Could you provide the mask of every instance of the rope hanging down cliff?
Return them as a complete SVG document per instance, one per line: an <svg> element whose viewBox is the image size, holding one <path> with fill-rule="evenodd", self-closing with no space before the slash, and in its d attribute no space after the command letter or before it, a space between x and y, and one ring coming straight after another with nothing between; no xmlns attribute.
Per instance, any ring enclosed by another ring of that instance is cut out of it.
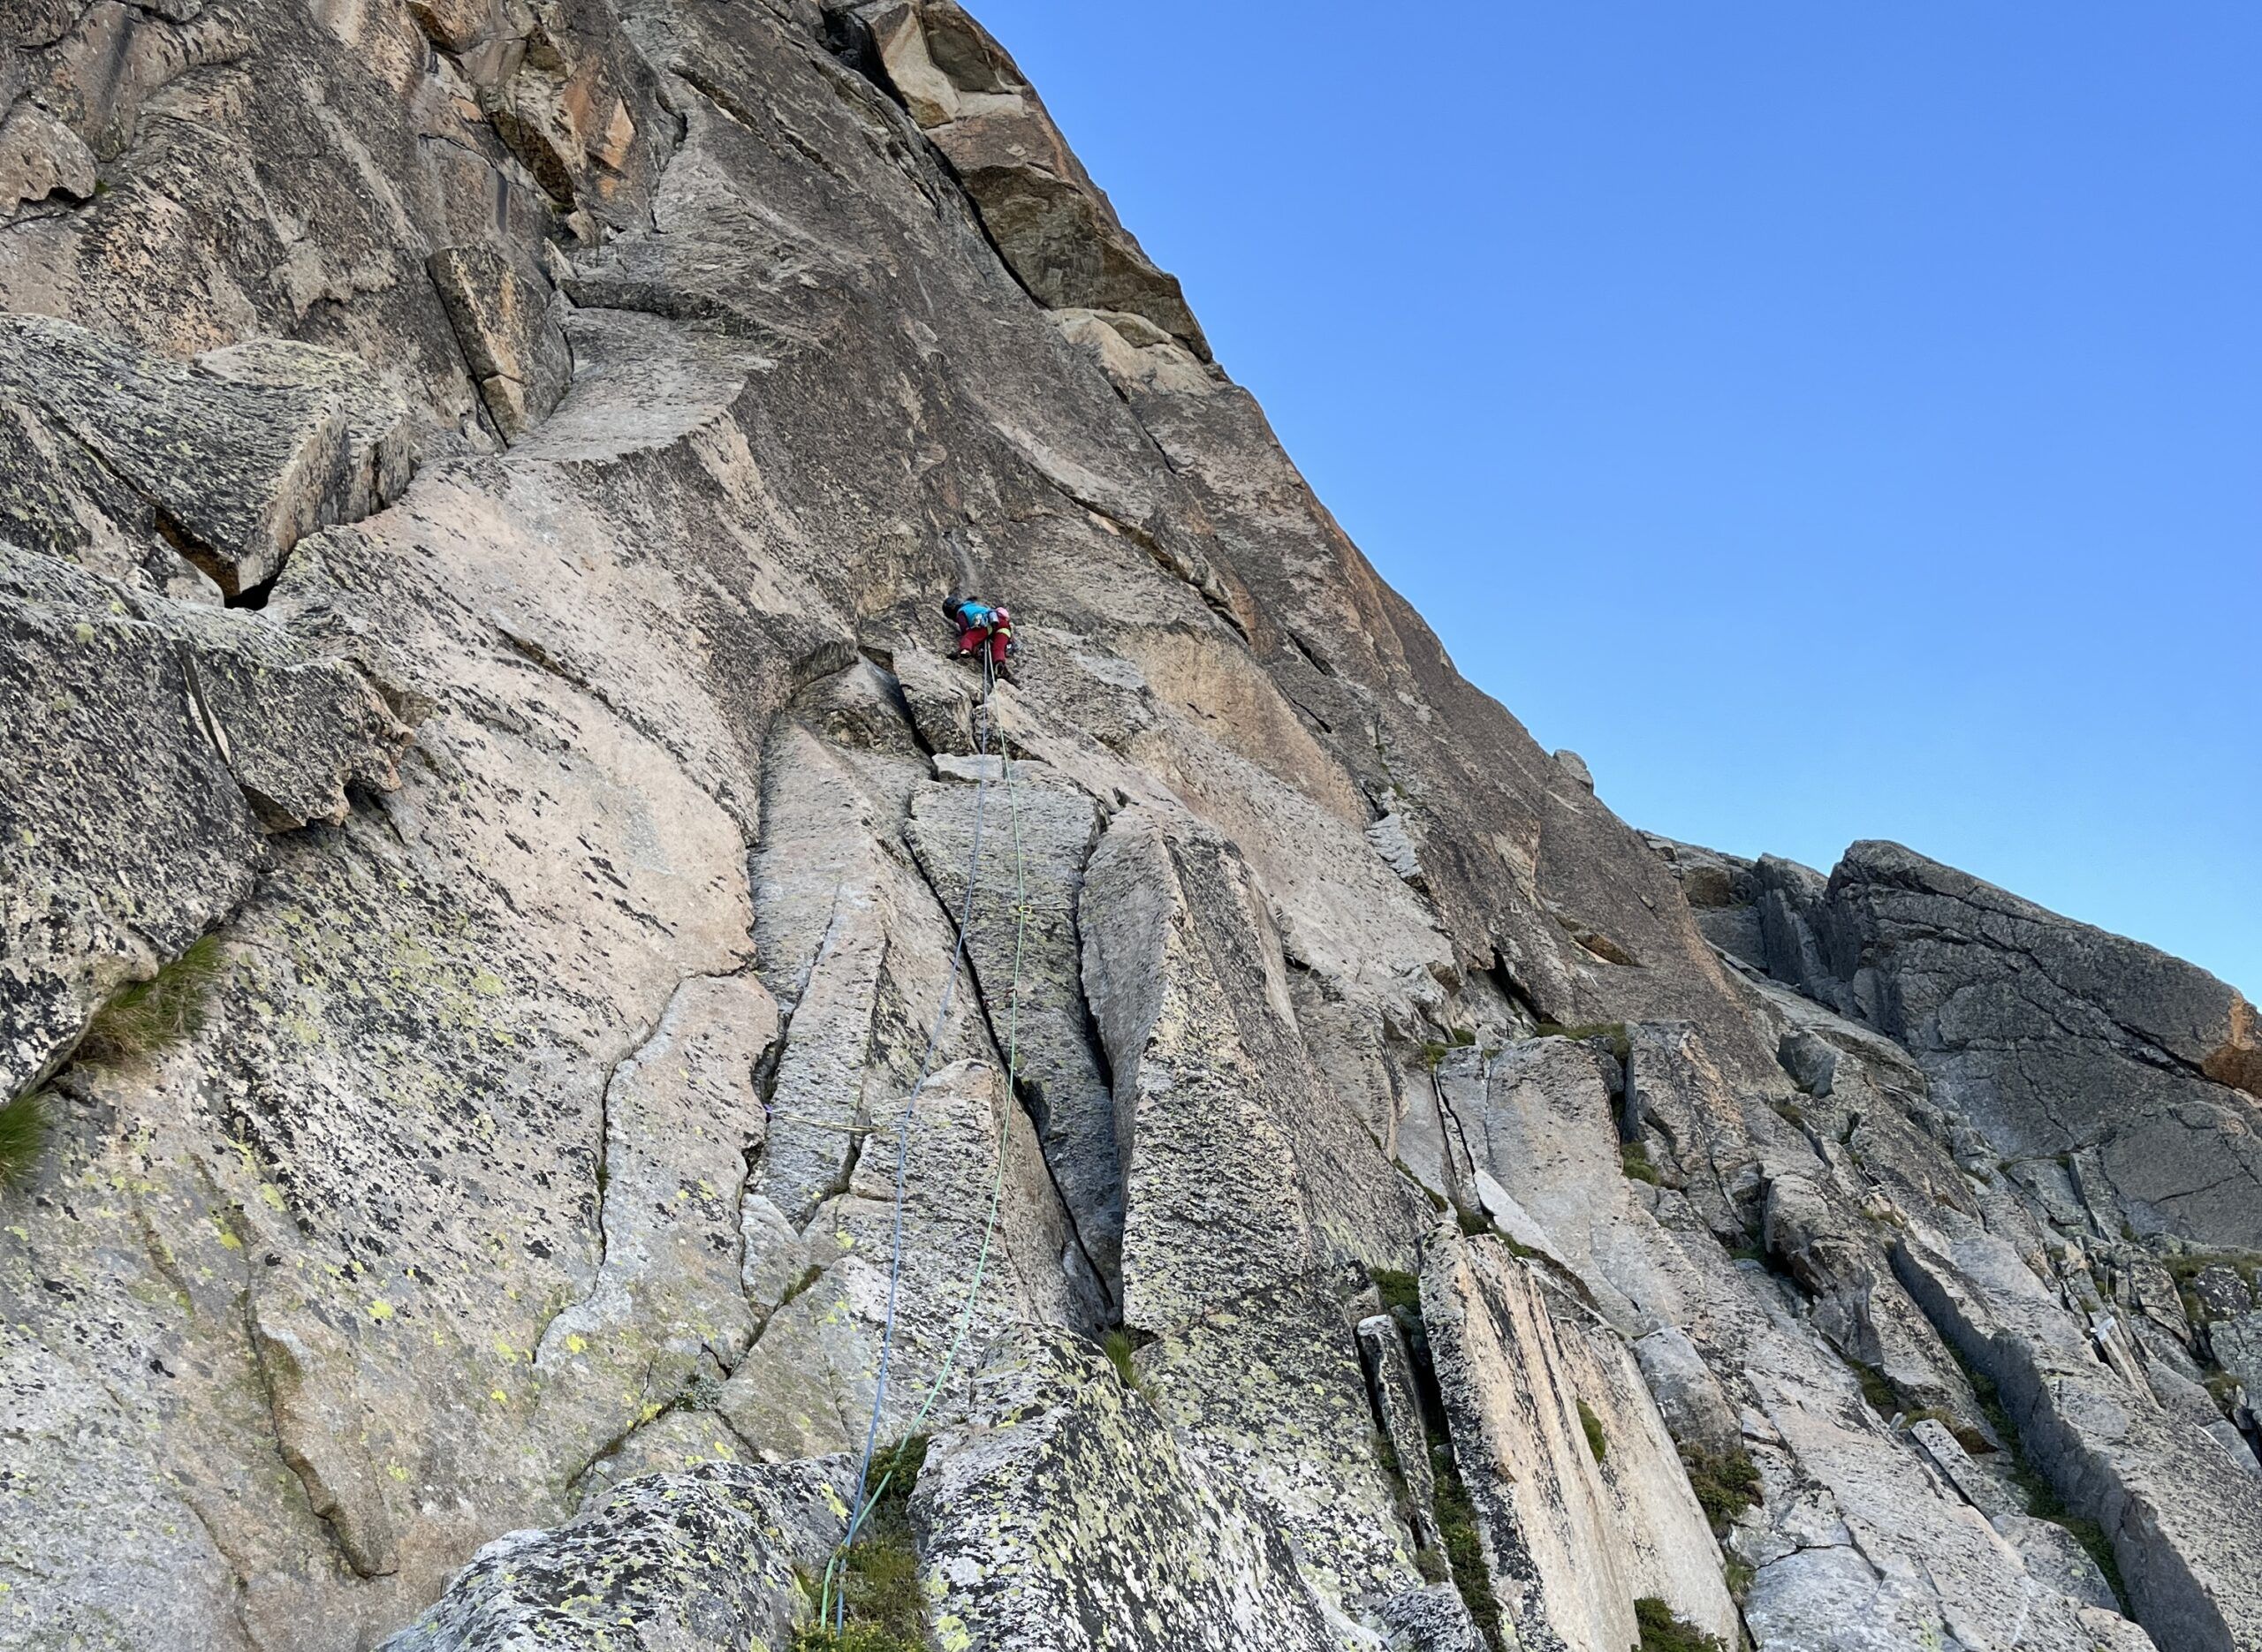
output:
<svg viewBox="0 0 2262 1652"><path fill-rule="evenodd" d="M877 1506L895 1471L891 1466L874 1487L869 1481L889 1383L903 1254L903 1230L909 1145L915 1108L949 1015L965 956L981 869L995 669L985 656L983 692L977 709L975 806L967 879L950 973L916 1076L899 1119L893 1198L892 1245L877 1386L859 1466L856 1498L850 1521L824 1572L818 1622L831 1618L836 1633L846 1630L846 1560L864 1522ZM981 1247L957 1326L940 1368L906 1431L915 1435L944 1389L966 1341L998 1226L1009 1131L1003 1123L998 1132L995 1171ZM1002 738L998 744L999 769L1008 800L1014 860L1015 924L1006 1054L1006 1105L1010 1110L1017 1071L1019 990L1028 913L1025 862L1012 759Z"/></svg>

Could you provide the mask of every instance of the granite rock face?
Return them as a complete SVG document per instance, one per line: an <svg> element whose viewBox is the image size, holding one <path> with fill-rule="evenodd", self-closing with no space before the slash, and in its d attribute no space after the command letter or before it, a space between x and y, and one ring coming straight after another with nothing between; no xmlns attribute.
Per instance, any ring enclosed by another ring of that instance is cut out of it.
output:
<svg viewBox="0 0 2262 1652"><path fill-rule="evenodd" d="M2015 1161L2070 1157L2081 1162L2109 1231L2125 1221L2142 1234L2170 1233L2209 1246L2258 1248L2262 1238L2262 1022L2239 992L2196 968L2147 947L2070 921L1893 844L1856 844L1825 884L1788 862L1761 862L1759 906L1769 970L1908 1046L1924 1065L1942 1101L1968 1116L2002 1156Z"/></svg>
<svg viewBox="0 0 2262 1652"><path fill-rule="evenodd" d="M42 0L0 26L0 1103L35 1095L48 1130L0 1196L0 1648L273 1652L790 1646L844 1532L865 1437L932 1436L890 1565L938 1648L1623 1648L1642 1599L1763 1652L2261 1649L2254 1012L2222 983L1886 845L1858 845L1832 877L1642 837L1454 667L1318 504L1000 45L951 1L677 0ZM938 602L968 589L1012 603L1025 651L994 694L949 649Z"/></svg>

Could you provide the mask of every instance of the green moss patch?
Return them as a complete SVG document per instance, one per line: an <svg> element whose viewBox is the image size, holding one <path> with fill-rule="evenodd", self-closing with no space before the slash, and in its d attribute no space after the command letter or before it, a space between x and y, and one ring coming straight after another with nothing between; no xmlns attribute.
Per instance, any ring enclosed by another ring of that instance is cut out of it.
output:
<svg viewBox="0 0 2262 1652"><path fill-rule="evenodd" d="M1401 1308L1419 1314L1419 1279L1412 1273L1396 1269L1378 1269L1370 1270L1370 1276L1376 1287L1385 1312Z"/></svg>
<svg viewBox="0 0 2262 1652"><path fill-rule="evenodd" d="M1575 1402L1582 1427L1591 1455L1596 1463L1601 1464L1606 1457L1608 1446L1606 1434L1599 1419L1584 1399L1579 1399Z"/></svg>
<svg viewBox="0 0 2262 1652"><path fill-rule="evenodd" d="M1646 1145L1639 1140L1624 1144L1621 1149L1621 1169L1627 1178L1654 1186L1661 1183L1660 1172L1650 1160Z"/></svg>
<svg viewBox="0 0 2262 1652"><path fill-rule="evenodd" d="M1630 1042L1624 1022L1567 1025L1543 1021L1535 1025L1533 1035L1537 1037L1560 1037L1582 1042L1594 1040L1605 1041L1617 1059L1623 1063L1630 1059Z"/></svg>
<svg viewBox="0 0 2262 1652"><path fill-rule="evenodd" d="M1441 1538L1455 1586L1490 1652L1508 1652L1499 1629L1501 1609L1493 1591L1473 1506L1449 1451L1438 1454L1434 1505Z"/></svg>
<svg viewBox="0 0 2262 1652"><path fill-rule="evenodd" d="M870 1471L873 1503L834 1577L834 1588L846 1603L846 1622L836 1632L829 1621L810 1623L797 1632L791 1652L922 1652L925 1646L925 1611L907 1504L927 1451L928 1436L916 1435L875 1456ZM804 1588L821 1603L823 1581L803 1579Z"/></svg>
<svg viewBox="0 0 2262 1652"><path fill-rule="evenodd" d="M1681 1457L1690 1484L1715 1535L1724 1535L1737 1515L1758 1503L1761 1482L1757 1466L1741 1447L1719 1454L1695 1448L1684 1448Z"/></svg>
<svg viewBox="0 0 2262 1652"><path fill-rule="evenodd" d="M1638 1652L1727 1652L1721 1641L1676 1616L1666 1603L1657 1597L1643 1597L1635 1603L1639 1637Z"/></svg>

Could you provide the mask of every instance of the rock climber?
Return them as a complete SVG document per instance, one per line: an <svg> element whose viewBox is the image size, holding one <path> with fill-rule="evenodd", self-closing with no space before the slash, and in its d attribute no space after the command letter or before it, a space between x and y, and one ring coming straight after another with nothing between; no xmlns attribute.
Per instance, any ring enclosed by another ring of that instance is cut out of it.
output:
<svg viewBox="0 0 2262 1652"><path fill-rule="evenodd" d="M1019 648L1012 633L1012 615L1003 606L992 606L971 598L953 596L943 606L946 617L959 632L957 656L983 660L996 678L1010 682L1013 681L1008 662Z"/></svg>

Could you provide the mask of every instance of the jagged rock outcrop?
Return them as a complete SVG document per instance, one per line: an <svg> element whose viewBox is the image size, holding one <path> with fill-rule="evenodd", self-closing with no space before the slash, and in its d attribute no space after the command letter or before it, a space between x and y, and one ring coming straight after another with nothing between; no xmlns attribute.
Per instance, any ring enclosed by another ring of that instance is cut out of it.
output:
<svg viewBox="0 0 2262 1652"><path fill-rule="evenodd" d="M1642 1598L1759 1649L2262 1650L2247 1557L2262 1544L2253 1011L2221 983L1886 845L1857 845L1833 878L1643 837L1468 682L1317 503L1001 48L949 0L367 0L356 5L56 0L0 23L0 1104L38 1094L48 1138L0 1201L0 1646L266 1651L783 1645L808 1623L867 1434L931 1433L904 1538L936 1645L1115 1648L1626 1648ZM969 587L1012 602L1025 652L992 697L945 650L936 603Z"/></svg>
<svg viewBox="0 0 2262 1652"><path fill-rule="evenodd" d="M2217 1247L2262 1247L2262 1145L2256 1094L2262 1089L2262 1023L2237 991L2181 960L2056 915L1893 844L1855 844L1826 883L1790 862L1765 860L1757 869L1766 966L1777 975L1894 1038L1915 1053L1945 1103L1968 1117L2004 1159L2057 1163L2030 1171L2094 1206L2106 1231L2171 1232Z"/></svg>

